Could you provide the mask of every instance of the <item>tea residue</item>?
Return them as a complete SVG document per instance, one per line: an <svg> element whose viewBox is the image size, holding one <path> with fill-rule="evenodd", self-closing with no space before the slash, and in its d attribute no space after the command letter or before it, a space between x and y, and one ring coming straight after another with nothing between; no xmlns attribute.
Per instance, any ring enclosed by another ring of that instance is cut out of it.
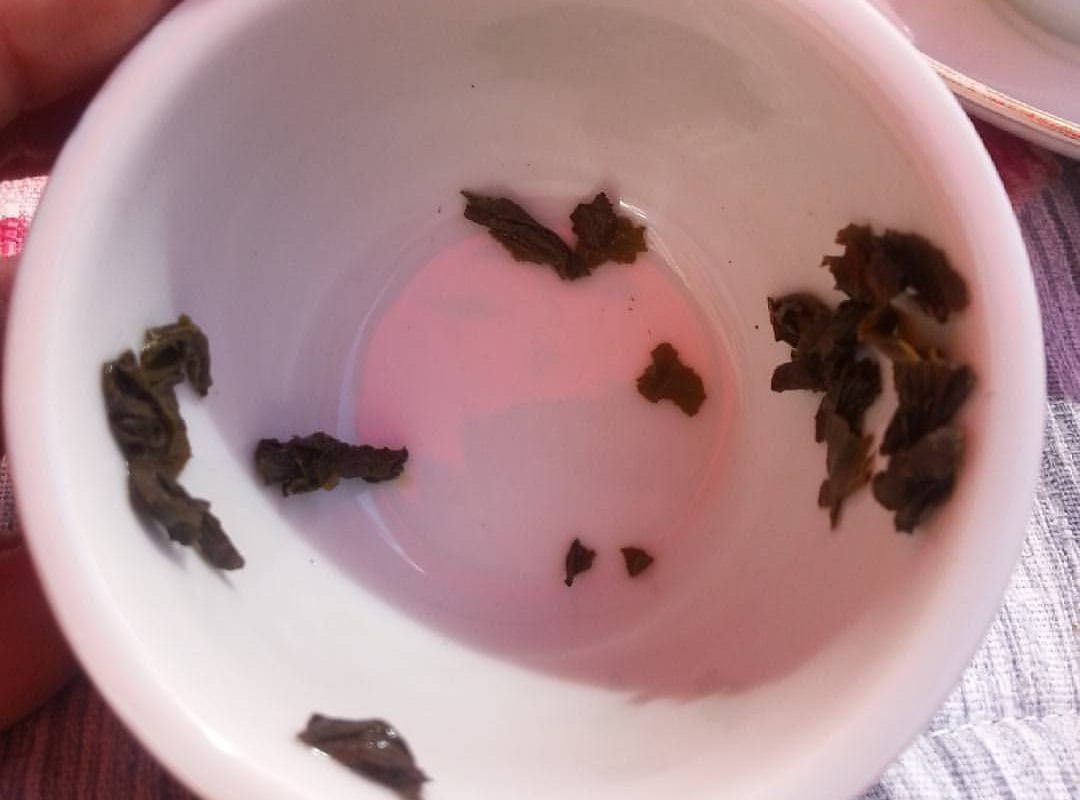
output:
<svg viewBox="0 0 1080 800"><path fill-rule="evenodd" d="M890 459L886 470L877 474L873 482L873 495L884 508L895 511L894 522L896 530L910 533L927 518L934 508L948 499L954 489L957 473L963 457L964 441L962 433L954 427L944 426L926 434L908 448L896 452Z"/></svg>
<svg viewBox="0 0 1080 800"><path fill-rule="evenodd" d="M343 479L360 479L372 483L391 480L401 476L408 458L408 450L366 445L349 445L321 431L305 436L295 436L286 442L268 438L258 441L255 452L256 471L267 485L280 484L283 496L333 488Z"/></svg>
<svg viewBox="0 0 1080 800"><path fill-rule="evenodd" d="M185 314L175 323L146 330L139 362L130 350L102 367L102 386L108 423L113 436L127 462L130 499L135 510L162 525L172 541L195 548L210 565L223 570L239 569L245 562L212 513L208 501L191 497L176 480L192 453L174 388L186 378L200 395L205 396L212 384L208 338Z"/></svg>
<svg viewBox="0 0 1080 800"><path fill-rule="evenodd" d="M827 477L819 490L818 504L829 509L832 526L836 526L844 500L868 482L873 468L872 439L862 432L864 416L881 392L882 382L878 361L860 356L860 350L868 345L891 359L899 404L883 436L882 453L892 457L885 471L874 477L874 496L895 513L896 530L908 531L925 519L933 508L950 495L963 448L963 437L947 426L974 388L975 376L969 366L949 364L938 352L915 344L903 314L892 301L905 295L913 304L940 323L969 304L967 285L949 263L945 253L920 235L889 230L878 236L868 226L848 225L837 234L837 242L845 247L842 255L823 258L838 288L849 297L832 310L818 298L803 292L767 300L775 339L793 347L789 361L776 367L770 380L773 391L806 390L824 393L815 418L815 440L826 442Z"/></svg>
<svg viewBox="0 0 1080 800"><path fill-rule="evenodd" d="M469 191L462 191L466 201L464 216L469 220L487 228L492 237L506 248L516 260L552 266L562 279L575 280L588 274L589 270L559 235L536 220L519 204L507 198L485 196Z"/></svg>
<svg viewBox="0 0 1080 800"><path fill-rule="evenodd" d="M621 548L621 552L623 556L626 569L628 574L631 578L635 578L647 570L654 562L655 558L645 550L638 547L629 546Z"/></svg>
<svg viewBox="0 0 1080 800"><path fill-rule="evenodd" d="M367 778L393 790L406 800L419 800L423 784L431 779L417 766L410 748L395 727L380 719L352 720L327 717L320 714L312 714L305 728L298 736L301 741L325 753L334 759Z"/></svg>
<svg viewBox="0 0 1080 800"><path fill-rule="evenodd" d="M680 360L677 350L668 342L663 342L654 348L651 353L652 362L637 380L638 392L653 404L665 400L670 400L689 416L696 415L707 398L703 382L697 372Z"/></svg>
<svg viewBox="0 0 1080 800"><path fill-rule="evenodd" d="M597 552L585 546L579 539L575 538L569 548L565 558L565 583L567 587L571 587L576 577L582 573L592 568Z"/></svg>
<svg viewBox="0 0 1080 800"><path fill-rule="evenodd" d="M618 214L605 192L598 193L591 202L578 204L571 214L571 222L577 241L573 249L556 233L538 221L518 203L508 198L487 196L464 189L462 193L466 200L465 218L487 228L492 237L506 248L516 260L551 266L564 280L576 280L589 275L592 270L609 261L626 264L633 263L639 253L646 252L645 229L626 217Z"/></svg>
<svg viewBox="0 0 1080 800"><path fill-rule="evenodd" d="M577 239L575 253L589 271L609 261L624 264L634 263L638 254L647 251L644 227L634 224L629 218L616 214L613 205L605 193L601 191L591 202L579 204L571 214L572 227Z"/></svg>

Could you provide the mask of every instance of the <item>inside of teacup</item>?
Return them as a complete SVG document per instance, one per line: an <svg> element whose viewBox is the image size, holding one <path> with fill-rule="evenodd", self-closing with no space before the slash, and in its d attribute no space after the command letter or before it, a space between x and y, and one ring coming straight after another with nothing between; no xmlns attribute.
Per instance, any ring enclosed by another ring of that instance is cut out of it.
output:
<svg viewBox="0 0 1080 800"><path fill-rule="evenodd" d="M788 354L768 329L767 295L808 288L830 295L831 283L818 266L839 228L855 219L915 230L960 250L943 198L851 78L820 57L819 44L750 4L685 23L676 12L549 5L399 4L375 14L343 2L328 20L293 4L248 33L248 46L215 53L130 159L130 186L113 197L123 212L101 232L91 274L78 279L87 300L65 326L94 331L94 313L119 287L148 301L119 309L79 375L95 392L98 362L167 316L189 312L210 336L216 386L205 401L182 397L195 449L188 488L210 499L249 564L224 581L188 553L151 543L131 519L117 473L90 476L119 520L94 541L114 593L151 613L132 622L155 653L184 647L228 668L193 677L163 656L156 666L170 683L209 685L184 701L226 738L255 734L276 757L285 757L289 720L318 706L346 713L375 705L426 747L431 770L477 792L543 766L542 796L565 796L584 779L615 788L626 763L642 790L682 763L710 764L679 779L692 797L720 770L731 787L752 787L766 764L796 756L860 690L849 665L870 674L927 602L923 589L937 576L939 539L900 537L866 492L851 501L836 532L816 504L825 455L811 434L815 399L769 393L771 368ZM466 188L510 194L564 233L572 206L604 189L649 229L650 252L637 264L607 264L587 279L567 284L544 267L516 262L460 214ZM258 483L251 462L256 441L319 430L350 440L410 448L410 463L399 481L287 498ZM709 396L695 417L641 398L634 382L664 340L701 373ZM566 587L562 559L574 537L598 551L596 565ZM647 573L630 580L618 550L644 546L657 560ZM498 737L527 719L542 759ZM87 452L111 447L103 424L77 440ZM137 579L124 571L134 541L145 565ZM482 765L452 754L458 746L490 754ZM475 714L486 723L462 733L457 721ZM591 722L567 733L559 719Z"/></svg>

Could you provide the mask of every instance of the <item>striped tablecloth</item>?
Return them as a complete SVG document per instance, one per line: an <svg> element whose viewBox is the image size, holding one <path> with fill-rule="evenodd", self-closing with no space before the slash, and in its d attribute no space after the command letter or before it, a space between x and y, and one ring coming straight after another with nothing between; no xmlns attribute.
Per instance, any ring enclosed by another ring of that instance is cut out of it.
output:
<svg viewBox="0 0 1080 800"><path fill-rule="evenodd" d="M1022 560L1013 577L1003 609L963 679L924 732L861 800L1080 800L1080 252L1080 163L1060 159L994 129L980 128L1009 191L1030 252L1042 308L1047 351L1049 407L1041 476ZM127 733L84 677L78 677L45 707L0 737L0 800L56 800L96 798L103 800L191 800L192 796L171 779ZM0 258L17 253L40 188L40 181L0 185ZM0 473L0 527L13 525L9 489Z"/></svg>

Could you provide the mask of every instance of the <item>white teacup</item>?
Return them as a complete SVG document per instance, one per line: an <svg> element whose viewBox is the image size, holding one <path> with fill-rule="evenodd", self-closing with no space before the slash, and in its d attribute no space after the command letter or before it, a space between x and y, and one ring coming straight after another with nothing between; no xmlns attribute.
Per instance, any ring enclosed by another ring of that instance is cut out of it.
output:
<svg viewBox="0 0 1080 800"><path fill-rule="evenodd" d="M1038 25L1058 36L1080 44L1080 0L1011 0L1012 4Z"/></svg>

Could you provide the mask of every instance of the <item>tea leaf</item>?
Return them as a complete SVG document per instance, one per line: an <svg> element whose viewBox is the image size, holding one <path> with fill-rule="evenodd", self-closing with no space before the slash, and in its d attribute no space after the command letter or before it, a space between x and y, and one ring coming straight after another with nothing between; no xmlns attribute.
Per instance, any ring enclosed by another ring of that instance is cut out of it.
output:
<svg viewBox="0 0 1080 800"><path fill-rule="evenodd" d="M827 448L826 463L827 477L820 487L818 505L829 509L831 526L835 528L838 523L841 509L845 500L869 481L872 470L872 436L864 436L854 431L843 417L834 413L827 416L824 425L824 437Z"/></svg>
<svg viewBox="0 0 1080 800"><path fill-rule="evenodd" d="M633 263L639 253L646 252L645 227L634 224L629 218L615 214L613 205L605 193L601 192L591 202L578 204L571 215L572 226L577 239L575 252L587 270L591 270L608 261L626 264Z"/></svg>
<svg viewBox="0 0 1080 800"><path fill-rule="evenodd" d="M382 719L354 720L336 719L314 713L298 737L302 742L326 753L334 759L371 780L394 790L405 800L419 800L423 783L430 780L416 764L413 754L397 730Z"/></svg>
<svg viewBox="0 0 1080 800"><path fill-rule="evenodd" d="M129 463L129 490L132 503L136 510L155 520L165 528L171 540L186 546L194 546L212 566L225 570L240 569L244 564L244 560L223 531L217 518L209 511L210 505L207 501L191 497L172 477L161 470L153 459L138 459Z"/></svg>
<svg viewBox="0 0 1080 800"><path fill-rule="evenodd" d="M176 480L191 454L184 421L180 415L174 387L186 377L201 395L205 395L211 383L209 349L206 337L187 315L181 315L177 323L147 330L139 363L131 351L124 352L115 360L102 365L102 386L109 427L127 462L129 496L135 510L162 525L172 541L196 548L207 562L218 569L233 570L244 566L244 560L222 529L220 522L209 510L209 502L191 497Z"/></svg>
<svg viewBox="0 0 1080 800"><path fill-rule="evenodd" d="M173 385L180 383L186 377L196 392L205 397L211 385L209 344L206 335L186 314L182 314L176 323L146 330L139 366L151 386L163 383Z"/></svg>
<svg viewBox="0 0 1080 800"><path fill-rule="evenodd" d="M776 341L782 341L794 347L798 347L803 338L814 339L825 329L832 317L832 312L826 304L812 295L804 293L796 293L777 298L767 297L770 320Z"/></svg>
<svg viewBox="0 0 1080 800"><path fill-rule="evenodd" d="M943 251L918 234L887 230L882 236L875 235L870 227L851 224L837 234L836 242L845 247L843 255L825 257L822 262L834 276L836 287L853 299L874 306L886 305L899 294L906 293L928 314L944 323L952 312L964 309L969 301L966 283L954 269Z"/></svg>
<svg viewBox="0 0 1080 800"><path fill-rule="evenodd" d="M857 334L859 343L873 346L893 361L908 361L920 359L919 351L911 342L911 336L904 331L904 318L892 303L871 310L859 324Z"/></svg>
<svg viewBox="0 0 1080 800"><path fill-rule="evenodd" d="M377 448L367 445L348 445L320 431L303 437L294 436L287 442L271 439L259 440L255 452L256 470L266 484L281 484L283 495L311 492L320 488L328 490L334 488L341 479L359 478L371 483L391 480L401 475L408 457L408 449Z"/></svg>
<svg viewBox="0 0 1080 800"><path fill-rule="evenodd" d="M826 437L825 430L828 418L835 413L845 420L853 432L861 433L864 414L881 393L882 387L881 373L878 363L870 358L847 361L836 376L830 378L827 383L828 388L822 400L815 418L815 440L819 442L825 441Z"/></svg>
<svg viewBox="0 0 1080 800"><path fill-rule="evenodd" d="M468 191L462 191L466 200L465 217L471 221L487 228L492 236L509 251L515 260L552 266L562 279L572 280L582 278L590 271L581 260L557 234L536 220L520 205L509 199L486 196Z"/></svg>
<svg viewBox="0 0 1080 800"><path fill-rule="evenodd" d="M152 386L136 362L134 353L126 351L115 360L104 364L102 372L102 386L108 423L114 438L126 460L151 459L169 476L175 478L189 459L191 452L185 424L179 414L178 406L172 386L166 383Z"/></svg>
<svg viewBox="0 0 1080 800"><path fill-rule="evenodd" d="M575 537L566 555L565 562L565 583L568 587L572 586L575 578L592 567L596 555L596 551L584 546L579 539Z"/></svg>
<svg viewBox="0 0 1080 800"><path fill-rule="evenodd" d="M626 568L629 575L632 578L636 577L649 568L654 562L654 558L646 550L636 547L624 547L620 549L624 559Z"/></svg>
<svg viewBox="0 0 1080 800"><path fill-rule="evenodd" d="M681 362L677 351L670 343L664 342L655 347L651 353L652 362L637 380L637 387L640 394L654 404L665 399L673 401L686 415L694 416L700 409L706 398L704 386L701 378L693 369Z"/></svg>
<svg viewBox="0 0 1080 800"><path fill-rule="evenodd" d="M963 457L964 439L960 431L953 427L945 426L928 433L908 448L897 452L890 458L886 470L877 474L873 482L873 495L885 508L895 511L894 523L897 531L910 532L929 517L930 513L950 496L955 485L957 472Z"/></svg>
<svg viewBox="0 0 1080 800"><path fill-rule="evenodd" d="M884 454L892 454L909 446L931 431L951 421L974 387L976 377L969 366L955 365L941 359L919 360L913 361L896 361L893 365L894 382L898 399L898 406L885 432L881 449Z"/></svg>

